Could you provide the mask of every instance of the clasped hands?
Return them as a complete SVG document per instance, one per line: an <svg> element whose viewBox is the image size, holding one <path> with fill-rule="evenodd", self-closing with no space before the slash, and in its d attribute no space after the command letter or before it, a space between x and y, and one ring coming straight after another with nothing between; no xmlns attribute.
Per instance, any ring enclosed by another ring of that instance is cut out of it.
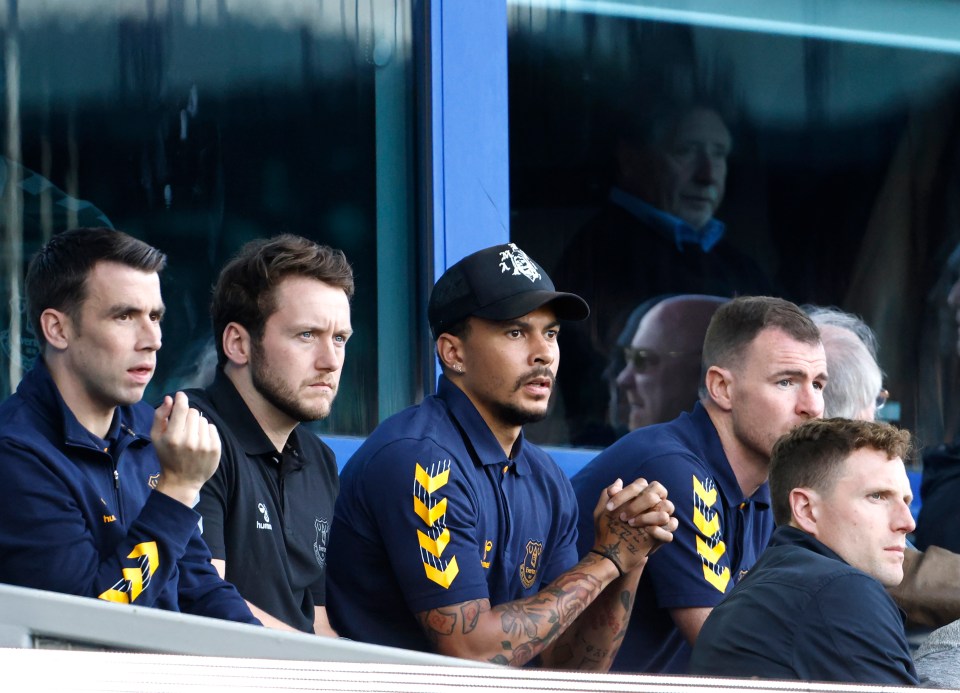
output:
<svg viewBox="0 0 960 693"><path fill-rule="evenodd" d="M645 479L639 478L625 486L619 478L603 491L594 511L595 541L593 552L610 558L623 574L645 564L647 557L663 544L671 541L679 521L673 516L674 506L668 498L667 489L657 481L648 483Z"/></svg>

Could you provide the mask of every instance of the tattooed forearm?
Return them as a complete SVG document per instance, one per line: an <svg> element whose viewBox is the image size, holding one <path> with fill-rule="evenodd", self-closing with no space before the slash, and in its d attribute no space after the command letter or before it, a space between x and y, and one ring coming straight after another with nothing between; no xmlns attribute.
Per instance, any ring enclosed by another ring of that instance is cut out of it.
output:
<svg viewBox="0 0 960 693"><path fill-rule="evenodd" d="M497 663L521 666L540 654L566 630L600 594L605 583L585 568L582 562L578 567L562 575L538 594L528 598L491 607L488 599L469 601L419 613L417 617L423 631L436 650L445 654L486 660ZM606 559L592 555L585 560L587 565L594 565Z"/></svg>
<svg viewBox="0 0 960 693"><path fill-rule="evenodd" d="M459 632L466 634L476 628L479 617L484 612L490 610L489 600L484 599L470 601L448 607L434 609L417 614L417 618L425 635L435 647L446 637L452 636L458 630L457 625L459 620L460 625Z"/></svg>
<svg viewBox="0 0 960 693"><path fill-rule="evenodd" d="M548 665L558 668L573 668L581 670L605 671L610 667L622 643L632 609L639 576L636 572L615 581L590 605L570 629L560 637L543 659Z"/></svg>

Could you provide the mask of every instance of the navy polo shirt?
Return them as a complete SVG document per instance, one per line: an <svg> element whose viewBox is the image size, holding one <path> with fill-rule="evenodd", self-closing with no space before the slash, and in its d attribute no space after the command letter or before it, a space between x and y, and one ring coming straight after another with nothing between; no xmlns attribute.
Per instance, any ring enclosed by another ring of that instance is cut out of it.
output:
<svg viewBox="0 0 960 693"><path fill-rule="evenodd" d="M672 542L663 546L649 558L639 584L635 604L624 640L611 670L656 673L685 673L691 649L669 615L672 608L715 607L752 566L766 546L773 528L768 485L764 484L750 498L744 498L714 426L705 409L698 403L691 413L684 413L672 422L637 429L609 447L576 475L572 481L580 509L579 550L581 556L591 548L593 537L592 512L603 488L619 477L628 483L639 477L664 484L675 507L679 525Z"/></svg>
<svg viewBox="0 0 960 693"><path fill-rule="evenodd" d="M204 390L187 390L190 405L205 414L218 428L222 442L221 462L213 477L203 486L196 509L202 516L202 535L214 557L226 561L226 579L234 584L245 599L280 620L304 632L314 631L314 605L324 605L327 542L339 483L334 453L315 434L299 427L292 432L282 453L277 451L229 379L219 368L212 384Z"/></svg>
<svg viewBox="0 0 960 693"><path fill-rule="evenodd" d="M382 422L343 469L329 550L328 613L337 632L355 640L427 651L431 649L414 615L420 612L476 599L489 599L492 606L533 595L577 563L576 544L577 506L568 479L549 456L520 436L509 460L479 413L461 390L441 376L438 393Z"/></svg>
<svg viewBox="0 0 960 693"><path fill-rule="evenodd" d="M727 599L712 611L701 631L690 662L690 672L706 675L899 685L916 685L919 681L904 632L903 615L878 580L844 562L834 551L799 529L783 525L775 531L769 547L745 579L731 593Z"/></svg>

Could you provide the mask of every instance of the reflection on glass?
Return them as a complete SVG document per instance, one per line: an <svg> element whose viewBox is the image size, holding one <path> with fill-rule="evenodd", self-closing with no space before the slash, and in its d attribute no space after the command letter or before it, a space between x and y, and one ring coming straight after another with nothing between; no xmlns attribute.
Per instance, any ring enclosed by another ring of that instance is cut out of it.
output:
<svg viewBox="0 0 960 693"><path fill-rule="evenodd" d="M282 232L297 233L345 250L359 280L353 307L356 338L351 341L338 402L323 429L349 434L366 434L377 423L377 164L379 155L374 135L378 117L409 123L409 98L377 94L378 71L389 65L409 84L409 5L388 0L336 2L117 2L113 0L62 1L9 3L3 20L6 47L18 45L17 85L7 81L5 99L19 85L19 94L4 112L6 157L0 161L0 190L16 189L22 200L22 237L5 221L6 258L15 246L27 260L51 233L73 225L114 225L164 250L170 259L162 281L167 310L163 348L148 398L207 379L213 361L208 309L211 284L224 261L245 241ZM9 372L13 354L21 354L26 369L36 356L36 344L24 321L22 335L16 335L10 310L11 286L5 283L0 302L4 367L0 389L4 396L17 381ZM392 231L412 244L412 223L401 216ZM403 265L398 281L410 281L415 268ZM406 185L403 170L391 184Z"/></svg>
<svg viewBox="0 0 960 693"><path fill-rule="evenodd" d="M565 4L515 1L509 7L512 238L544 263L560 289L582 292L595 312L586 330L565 326L562 335L561 395L550 418L530 432L542 442L604 445L623 431L610 425L624 396L615 383L624 344L617 344L631 312L656 295L679 293L740 294L766 290L799 303L834 305L862 316L877 333L886 386L897 395L901 421L928 442L952 437L960 408L952 354L942 336L957 329L945 311L947 256L960 240L960 198L951 193L960 175L958 115L960 104L960 9L925 3L886 3L887 11L854 12L854 3L832 3L814 16L835 24L808 22L797 2L751 12L745 3L690 3L690 11L662 11L643 2L604 3L618 14L594 13L595 3ZM896 20L916 6L918 18Z"/></svg>

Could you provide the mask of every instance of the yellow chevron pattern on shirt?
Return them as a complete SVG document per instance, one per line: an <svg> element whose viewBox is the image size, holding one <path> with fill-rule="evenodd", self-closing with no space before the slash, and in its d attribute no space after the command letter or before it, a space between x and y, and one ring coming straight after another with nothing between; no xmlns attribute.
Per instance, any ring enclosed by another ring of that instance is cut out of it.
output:
<svg viewBox="0 0 960 693"><path fill-rule="evenodd" d="M447 506L447 499L442 499L432 507L428 508L424 502L415 497L414 500L414 511L421 520L429 526L434 525L438 519L445 515Z"/></svg>
<svg viewBox="0 0 960 693"><path fill-rule="evenodd" d="M428 493L432 493L446 484L449 479L449 468L435 476L429 476L424 468L417 463L415 470L415 479Z"/></svg>
<svg viewBox="0 0 960 693"><path fill-rule="evenodd" d="M138 559L138 567L122 569L122 578L109 589L100 594L98 598L107 601L118 603L132 603L146 589L159 566L159 556L156 541L138 543L127 557L131 559Z"/></svg>
<svg viewBox="0 0 960 693"><path fill-rule="evenodd" d="M417 463L414 472L413 505L414 514L426 525L425 531L417 528L417 537L421 558L427 579L446 589L450 587L459 572L456 555L444 560L442 556L451 539L451 534L446 526L447 498L434 497L436 493L444 488L450 480L450 459L438 461L426 468Z"/></svg>
<svg viewBox="0 0 960 693"><path fill-rule="evenodd" d="M417 530L418 538L420 546L439 559L449 542L450 536L448 529L444 528L439 536L434 540L420 530Z"/></svg>
<svg viewBox="0 0 960 693"><path fill-rule="evenodd" d="M693 489L693 521L698 533L695 537L697 553L701 560L704 578L707 582L721 593L725 592L730 580L729 566L721 565L726 556L726 546L722 538L721 516L720 509L716 507L718 499L716 484L712 478L707 477L702 481L693 475L692 479Z"/></svg>

